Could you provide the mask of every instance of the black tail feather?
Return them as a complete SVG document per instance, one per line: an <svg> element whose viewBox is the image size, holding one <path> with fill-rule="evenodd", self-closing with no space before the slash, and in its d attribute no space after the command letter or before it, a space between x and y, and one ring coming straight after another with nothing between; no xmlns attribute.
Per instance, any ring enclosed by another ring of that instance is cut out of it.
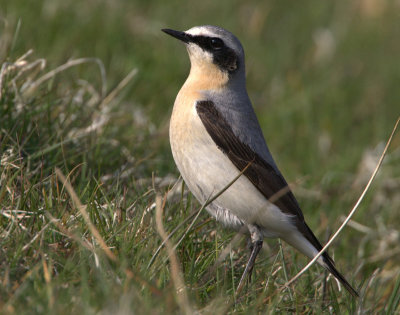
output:
<svg viewBox="0 0 400 315"><path fill-rule="evenodd" d="M349 283L344 277L336 268L333 260L326 251L322 255L323 262L326 268L334 277L340 281L342 285L346 288L347 291L355 297L359 297L358 293ZM321 244L316 237L312 231L304 221L298 221L297 226L302 233L309 242L319 251L323 248Z"/></svg>
<svg viewBox="0 0 400 315"><path fill-rule="evenodd" d="M358 298L359 296L358 292L354 289L344 277L335 267L331 258L325 252L323 255L323 260L328 271L337 279L341 282L341 283L350 294L355 297Z"/></svg>

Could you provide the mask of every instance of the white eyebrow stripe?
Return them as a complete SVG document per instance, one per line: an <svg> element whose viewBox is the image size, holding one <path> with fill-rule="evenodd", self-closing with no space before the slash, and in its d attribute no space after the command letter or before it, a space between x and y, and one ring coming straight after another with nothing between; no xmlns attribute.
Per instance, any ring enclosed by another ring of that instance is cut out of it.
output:
<svg viewBox="0 0 400 315"><path fill-rule="evenodd" d="M188 30L184 32L193 36L212 36L210 37L216 36L216 35L210 32L207 28L201 27L197 27Z"/></svg>

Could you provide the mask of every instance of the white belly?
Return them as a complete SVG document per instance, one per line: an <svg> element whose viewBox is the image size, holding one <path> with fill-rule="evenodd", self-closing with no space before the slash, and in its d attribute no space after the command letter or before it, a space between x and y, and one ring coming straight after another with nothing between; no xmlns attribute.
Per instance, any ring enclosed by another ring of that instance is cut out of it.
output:
<svg viewBox="0 0 400 315"><path fill-rule="evenodd" d="M184 116L177 116L175 110L171 119L170 134L170 140L173 155L178 168L186 184L197 199L202 203L214 196L228 185L239 173L238 169L234 166L230 160L215 144L204 127L193 106ZM243 222L247 224L255 224L262 228L264 236L271 237L279 236L294 229L289 216L285 214L267 200L243 174L220 196L213 202L216 206L224 208ZM214 215L213 210L207 209Z"/></svg>

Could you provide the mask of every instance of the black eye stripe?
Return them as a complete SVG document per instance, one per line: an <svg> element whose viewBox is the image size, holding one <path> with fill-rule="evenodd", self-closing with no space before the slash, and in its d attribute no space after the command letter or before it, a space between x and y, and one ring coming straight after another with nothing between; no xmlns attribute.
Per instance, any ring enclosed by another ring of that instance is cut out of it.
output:
<svg viewBox="0 0 400 315"><path fill-rule="evenodd" d="M216 37L202 36L200 35L196 36L190 35L190 41L196 44L205 50L211 53L213 57L213 62L218 65L222 69L230 73L234 72L238 67L238 57L234 51L234 50L227 46L225 44L222 39Z"/></svg>
<svg viewBox="0 0 400 315"><path fill-rule="evenodd" d="M217 49L221 49L226 46L225 45L223 41L219 38L214 37L202 36L192 36L192 41L204 49L209 50Z"/></svg>

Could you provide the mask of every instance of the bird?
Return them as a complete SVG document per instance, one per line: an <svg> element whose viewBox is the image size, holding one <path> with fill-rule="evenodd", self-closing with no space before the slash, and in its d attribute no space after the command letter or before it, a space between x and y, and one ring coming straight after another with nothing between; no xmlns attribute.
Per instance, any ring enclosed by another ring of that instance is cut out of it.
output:
<svg viewBox="0 0 400 315"><path fill-rule="evenodd" d="M242 287L247 276L250 280L256 258L262 247L264 238L280 238L312 260L323 247L306 223L300 206L273 158L267 145L246 89L245 56L243 47L237 37L227 30L218 26L204 25L193 27L186 31L162 29L163 32L183 42L186 47L191 65L189 75L177 95L174 104L170 122L169 137L172 154L176 165L184 181L191 192L201 204L205 204L215 194L224 191L206 207L207 212L226 227L249 235L251 253L239 283L237 291ZM316 261L329 271L354 297L358 297L358 293L335 267L333 260L326 251Z"/></svg>

